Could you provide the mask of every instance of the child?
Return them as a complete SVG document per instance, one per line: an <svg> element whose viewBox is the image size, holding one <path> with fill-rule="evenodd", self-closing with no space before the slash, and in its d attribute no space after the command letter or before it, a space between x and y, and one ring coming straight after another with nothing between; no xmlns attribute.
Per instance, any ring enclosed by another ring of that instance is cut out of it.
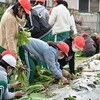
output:
<svg viewBox="0 0 100 100"><path fill-rule="evenodd" d="M29 71L28 75L29 73L29 79L30 83L29 81L30 85L32 83L32 79L34 79L34 71L36 64L33 63L32 65L32 62L30 66L29 64L30 62L28 58L30 57L28 56L30 55L32 59L32 61L37 62L37 61L39 62L43 61L42 62L46 63L46 64L48 68L53 74L57 79L61 79L64 84L68 83L68 80L64 77L60 68L60 64L58 62L58 58L64 58L62 57L67 56L69 50L69 46L65 43L63 42L59 42L56 44L55 44L52 46L45 42L41 40L33 38L29 38L29 42L28 44L24 44L23 46L25 54L26 56L27 54L26 58L24 58L24 59L28 66Z"/></svg>
<svg viewBox="0 0 100 100"><path fill-rule="evenodd" d="M1 99L6 100L11 99L15 97L19 97L23 95L24 94L26 93L24 92L21 90L22 91L18 91L11 93L13 92L9 92L9 88L12 88L13 86L13 88L18 86L22 83L18 82L16 82L12 84L10 84L8 85L7 75L11 73L13 70L14 69L16 68L16 60L14 56L8 53L7 55L7 53L5 54L2 55L4 56L0 55L1 60L0 58L0 85L1 89L0 87L1 92L0 96L0 100L3 100Z"/></svg>
<svg viewBox="0 0 100 100"><path fill-rule="evenodd" d="M71 38L67 38L63 41L67 44L68 44L69 48L68 56L67 60L66 58L60 59L59 60L60 65L63 72L64 73L66 73L64 69L63 68L67 63L69 65L70 73L71 74L75 74L75 52L80 51L78 50L83 50L84 45L85 47L85 42L84 38L80 36L76 36L74 39L70 37Z"/></svg>
<svg viewBox="0 0 100 100"><path fill-rule="evenodd" d="M83 49L83 56L87 57L92 56L96 53L96 45L92 38L88 35L90 34L84 32L83 34L82 32L82 36L85 40L85 45Z"/></svg>

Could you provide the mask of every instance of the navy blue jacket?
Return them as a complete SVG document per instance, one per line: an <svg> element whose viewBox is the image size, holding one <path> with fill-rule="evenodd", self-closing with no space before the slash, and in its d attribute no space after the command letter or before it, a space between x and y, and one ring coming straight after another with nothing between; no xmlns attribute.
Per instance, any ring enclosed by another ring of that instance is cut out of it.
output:
<svg viewBox="0 0 100 100"><path fill-rule="evenodd" d="M75 60L74 62L75 56L75 52L72 51L72 43L73 39L70 37L71 38L67 38L63 41L67 44L68 44L70 49L69 48L68 58L64 57L63 59L59 60L58 60L60 64L60 68L63 69L63 67L67 64L69 64L70 73L73 74L71 73L75 74L75 67L74 69L75 65Z"/></svg>

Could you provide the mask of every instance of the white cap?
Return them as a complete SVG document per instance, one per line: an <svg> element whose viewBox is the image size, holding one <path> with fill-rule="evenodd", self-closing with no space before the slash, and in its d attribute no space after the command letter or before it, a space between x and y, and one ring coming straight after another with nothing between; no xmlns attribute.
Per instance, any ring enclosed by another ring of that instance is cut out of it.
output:
<svg viewBox="0 0 100 100"><path fill-rule="evenodd" d="M16 65L16 61L15 57L11 56L13 55L7 54L6 55L2 57L3 62L4 61L12 67L14 67L14 69Z"/></svg>

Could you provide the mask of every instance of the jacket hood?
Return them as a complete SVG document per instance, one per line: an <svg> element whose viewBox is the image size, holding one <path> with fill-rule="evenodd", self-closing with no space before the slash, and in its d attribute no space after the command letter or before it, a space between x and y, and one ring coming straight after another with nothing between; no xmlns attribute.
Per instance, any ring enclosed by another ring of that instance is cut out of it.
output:
<svg viewBox="0 0 100 100"><path fill-rule="evenodd" d="M41 13L44 9L45 11L45 7L41 5L37 5L32 8L33 9L34 9L39 12Z"/></svg>

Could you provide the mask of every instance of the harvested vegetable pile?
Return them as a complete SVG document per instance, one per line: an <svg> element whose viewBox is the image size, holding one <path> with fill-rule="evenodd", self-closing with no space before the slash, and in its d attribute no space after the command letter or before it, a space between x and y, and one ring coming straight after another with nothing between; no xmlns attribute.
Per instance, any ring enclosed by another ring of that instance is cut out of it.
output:
<svg viewBox="0 0 100 100"><path fill-rule="evenodd" d="M41 95L44 99L44 97L46 98L51 97L57 94L55 93L51 93L49 90L49 86L53 84L55 80L54 76L46 69L43 69L42 67L42 69L38 66L36 66L37 73L35 74L37 74L37 78L34 80L33 84L29 85L27 75L26 77L27 73L27 68L24 64L23 66L20 60L19 60L17 64L17 69L19 70L14 71L14 72L11 77L10 79L10 83L15 81L19 81L21 82L21 86L18 87L14 89L15 91L18 90L22 90L26 92L26 93L22 98L21 96L20 100L35 100L31 98L34 98L32 97L36 98L34 97L35 94L40 96L41 98ZM19 100L19 98L17 99Z"/></svg>

